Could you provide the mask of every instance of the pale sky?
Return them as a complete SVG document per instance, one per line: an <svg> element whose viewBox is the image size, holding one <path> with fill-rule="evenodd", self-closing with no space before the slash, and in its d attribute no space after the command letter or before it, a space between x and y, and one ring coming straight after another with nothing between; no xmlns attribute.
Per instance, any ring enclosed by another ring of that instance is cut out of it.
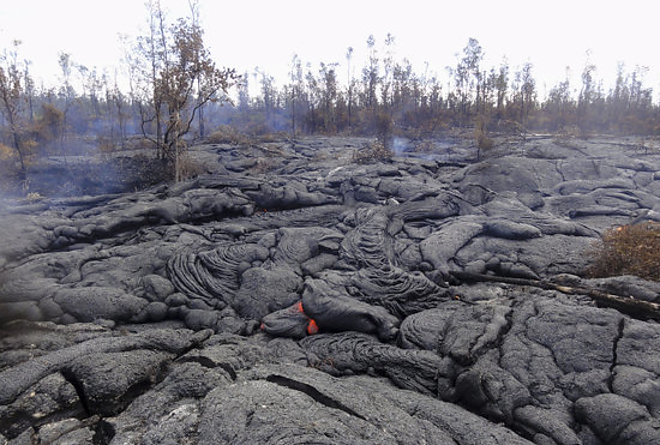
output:
<svg viewBox="0 0 660 445"><path fill-rule="evenodd" d="M564 78L568 65L574 77L573 87L578 88L588 49L591 53L590 60L597 68L597 78L604 80L606 92L614 80L618 62L624 62L629 72L639 65L651 68L644 83L654 89L656 98L660 90L660 52L654 48L660 41L656 0L628 0L624 2L581 0L508 0L432 1L410 0L393 1L327 0L200 0L205 41L218 65L236 68L239 72L252 71L257 65L284 83L294 53L316 71L319 62L339 62L338 77L343 81L347 76L345 55L349 45L354 48L355 76L359 75L367 51L366 40L372 33L379 47L389 32L396 38L396 58L409 58L418 73L423 73L426 61L430 71L446 78L446 66L456 66L456 57L471 36L478 39L485 53L484 67L498 66L505 55L513 72L527 60L533 64L538 90L542 94ZM118 35L124 34L134 37L145 31L146 9L142 0L1 0L0 5L0 50L9 48L13 39L21 39L20 56L31 61L33 74L47 85L57 84L60 76L58 52L70 53L73 61L89 67L115 69L123 51ZM161 0L171 19L184 16L189 12L187 0Z"/></svg>

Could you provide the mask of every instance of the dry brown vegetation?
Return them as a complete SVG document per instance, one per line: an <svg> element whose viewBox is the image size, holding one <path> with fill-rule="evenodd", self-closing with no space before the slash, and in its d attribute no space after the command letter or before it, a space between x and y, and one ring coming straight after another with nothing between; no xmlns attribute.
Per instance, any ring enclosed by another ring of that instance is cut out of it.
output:
<svg viewBox="0 0 660 445"><path fill-rule="evenodd" d="M588 275L592 277L603 277L623 275L633 275L649 280L660 281L660 223L654 222L644 222L632 225L626 225L609 229L602 236L601 240L594 245L589 253L593 260L593 264L588 271Z"/></svg>
<svg viewBox="0 0 660 445"><path fill-rule="evenodd" d="M393 155L392 151L386 147L379 139L366 145L360 149L354 151L353 156L353 162L360 164L365 164L379 161L383 161L391 159Z"/></svg>
<svg viewBox="0 0 660 445"><path fill-rule="evenodd" d="M476 146L480 150L488 150L494 146L494 140L487 136L486 125L486 121L482 118L478 118L475 124L474 129L474 137Z"/></svg>
<svg viewBox="0 0 660 445"><path fill-rule="evenodd" d="M240 132L236 129L228 125L221 125L213 132L207 137L207 142L215 144L249 145L250 141L248 137L244 134Z"/></svg>
<svg viewBox="0 0 660 445"><path fill-rule="evenodd" d="M256 163L250 170L252 173L259 174L265 174L271 171L275 168L276 164L274 161L272 156L267 156L263 157L259 157Z"/></svg>
<svg viewBox="0 0 660 445"><path fill-rule="evenodd" d="M207 172L203 165L192 157L191 157L189 153L185 152L180 155L179 161L180 175L180 180L186 180L194 178Z"/></svg>

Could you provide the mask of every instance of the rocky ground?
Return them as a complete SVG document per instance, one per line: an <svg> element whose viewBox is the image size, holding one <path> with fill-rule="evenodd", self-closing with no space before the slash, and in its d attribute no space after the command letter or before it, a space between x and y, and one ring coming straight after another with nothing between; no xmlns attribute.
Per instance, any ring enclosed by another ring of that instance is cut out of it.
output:
<svg viewBox="0 0 660 445"><path fill-rule="evenodd" d="M366 139L314 137L244 147L211 145L193 147L192 154L210 173L188 182L131 193L3 202L0 219L0 444L303 444L504 444L575 445L660 443L660 327L657 322L596 303L590 296L565 289L590 289L639 301L660 302L660 285L632 277L580 278L590 260L587 252L603 230L618 224L660 219L660 150L635 139L558 140L548 137L501 143L475 160L476 151L465 143L426 142L423 152L401 153L391 161L356 164L352 155L366 143Z"/></svg>

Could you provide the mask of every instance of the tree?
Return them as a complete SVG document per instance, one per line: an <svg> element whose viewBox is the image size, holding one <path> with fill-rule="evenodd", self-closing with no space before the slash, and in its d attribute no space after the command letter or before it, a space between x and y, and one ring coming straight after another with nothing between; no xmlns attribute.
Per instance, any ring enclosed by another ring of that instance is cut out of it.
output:
<svg viewBox="0 0 660 445"><path fill-rule="evenodd" d="M348 103L348 127L351 128L352 126L352 119L353 97L354 85L353 74L351 70L351 62L354 50L353 47L348 47L346 55L347 65L347 81Z"/></svg>
<svg viewBox="0 0 660 445"><path fill-rule="evenodd" d="M504 111L504 107L507 95L508 90L509 76L509 68L508 63L505 58L501 64L497 76L494 81L495 85L494 85L496 92L496 113L497 119L502 119Z"/></svg>
<svg viewBox="0 0 660 445"><path fill-rule="evenodd" d="M476 110L480 109L482 98L482 80L484 77L480 69L480 64L484 56L482 49L477 39L473 38L469 38L467 45L463 49L463 57L459 60L455 69L447 68L452 76L453 74L459 108L458 112L459 116L459 121L462 125L469 121L471 114L471 104L474 104Z"/></svg>
<svg viewBox="0 0 660 445"><path fill-rule="evenodd" d="M125 142L127 134L127 117L128 119L126 99L118 86L117 78L117 74L115 71L114 82L111 86L108 75L104 74L102 78L102 86L105 90L105 104L107 109L109 140L110 147L114 148L117 143L117 135L122 148L125 148ZM115 121L118 125L118 136L115 130Z"/></svg>
<svg viewBox="0 0 660 445"><path fill-rule="evenodd" d="M28 60L24 60L24 73L23 77L24 81L24 89L26 94L28 107L29 111L29 122L32 123L34 122L34 105L33 101L34 95L34 82L30 74L29 68L32 62Z"/></svg>
<svg viewBox="0 0 660 445"><path fill-rule="evenodd" d="M62 72L62 83L59 94L63 103L62 110L63 114L62 127L60 131L62 147L67 136L68 124L68 114L73 102L75 96L75 92L71 84L71 75L73 63L71 59L71 55L68 53L60 52L58 61Z"/></svg>
<svg viewBox="0 0 660 445"><path fill-rule="evenodd" d="M180 175L179 160L183 137L188 133L201 108L209 102L229 102L228 91L239 78L233 69L221 69L217 68L203 42L203 31L195 19L181 19L169 26L159 0L150 0L147 4L149 15L149 35L138 37L134 52L135 56L129 60L138 85L134 91L140 110L142 121L141 127L144 137L154 142L162 159L166 161L169 166L174 168L174 176L177 181Z"/></svg>
<svg viewBox="0 0 660 445"><path fill-rule="evenodd" d="M377 92L377 86L380 80L379 75L379 61L377 55L377 51L375 47L375 38L371 34L367 40L367 44L369 51L368 65L363 70L362 74L365 102L366 107L373 110L377 103L376 90Z"/></svg>
<svg viewBox="0 0 660 445"><path fill-rule="evenodd" d="M290 106L291 128L292 135L296 135L296 118L300 111L297 106L302 94L304 88L301 62L297 54L294 55L292 60L291 71L289 72L290 84L288 88L288 97Z"/></svg>
<svg viewBox="0 0 660 445"><path fill-rule="evenodd" d="M568 126L574 124L574 103L571 97L570 84L570 68L566 66L566 75L565 80L553 87L550 91L544 106L550 129L555 130L561 130Z"/></svg>
<svg viewBox="0 0 660 445"><path fill-rule="evenodd" d="M190 11L190 15L191 25L195 28L201 29L200 18L200 9L199 5L198 0L188 0ZM205 138L205 121L204 112L205 104L202 104L199 108L197 113L198 129L198 134L200 138ZM194 58L197 59L201 56L198 52L199 48L198 47L194 49ZM199 91L199 79L197 79L198 85L196 86Z"/></svg>
<svg viewBox="0 0 660 445"><path fill-rule="evenodd" d="M388 113L391 103L391 91L393 79L394 63L394 49L395 37L388 33L385 40L386 52L383 61L384 74L381 79L381 103Z"/></svg>
<svg viewBox="0 0 660 445"><path fill-rule="evenodd" d="M257 67L256 72L260 76L261 90L263 102L263 106L266 122L271 123L275 109L275 105L277 93L274 84L275 78L263 70L259 70Z"/></svg>
<svg viewBox="0 0 660 445"><path fill-rule="evenodd" d="M640 66L628 74L620 67L615 87L605 99L602 83L596 79L594 66L588 62L582 75L582 88L577 88L568 81L571 77L568 72L565 80L551 88L545 100L539 101L533 63L527 62L513 70L505 59L496 67L484 67L484 52L477 39L471 38L461 52L456 54L456 64L448 68L449 76L446 84L439 81L435 72L416 74L409 61L394 59L393 37L389 35L378 53L373 35L367 39L367 58L358 77L353 76L353 49L349 47L346 53L346 86L340 87L335 63L321 63L313 73L308 63L303 73L301 62L296 55L292 61L288 84L279 92L269 76L258 72L260 84L260 95L253 100L248 97L246 88L239 91L240 115L264 120L264 110L279 119L277 128L290 128L291 132L340 132L346 129L377 137L387 145L395 125L399 131L404 129L412 139L452 126L472 126L482 146L488 146L486 132L497 128L521 136L528 130L570 131L576 124L583 129L604 128L636 134L660 134L658 119L660 108L653 101L652 90L644 86L643 79L648 70Z"/></svg>
<svg viewBox="0 0 660 445"><path fill-rule="evenodd" d="M640 111L649 109L652 105L652 88L645 88L643 84L644 78L649 69L648 67L642 66L637 66L631 75L629 88L630 96L630 107L635 111Z"/></svg>
<svg viewBox="0 0 660 445"><path fill-rule="evenodd" d="M652 89L644 87L643 80L648 71L647 67L636 66L635 70L627 76L621 63L618 68L616 83L607 100L610 127L618 131L624 130L631 134L647 133L652 132L655 121L653 116Z"/></svg>
<svg viewBox="0 0 660 445"><path fill-rule="evenodd" d="M319 126L318 105L320 101L320 95L321 97L319 82L317 78L313 75L311 71L307 71L305 78L306 82L307 100L306 127L308 131L313 133L319 130ZM307 67L309 68L309 63Z"/></svg>
<svg viewBox="0 0 660 445"><path fill-rule="evenodd" d="M396 118L397 124L401 123L402 125L409 126L416 125L414 115L420 106L422 101L423 92L418 80L413 74L412 67L408 60L404 60L403 64L397 63L394 67L392 77L392 85L391 102L392 112L396 114Z"/></svg>
<svg viewBox="0 0 660 445"><path fill-rule="evenodd" d="M237 85L238 93L238 108L241 112L246 111L249 107L250 103L249 90L249 76L247 71L246 71Z"/></svg>
<svg viewBox="0 0 660 445"><path fill-rule="evenodd" d="M335 132L337 128L336 123L335 107L337 99L338 90L336 72L335 70L336 64L331 64L327 65L321 62L319 70L319 74L320 80L319 84L320 102L320 108L322 112L323 128L325 132Z"/></svg>
<svg viewBox="0 0 660 445"><path fill-rule="evenodd" d="M536 100L536 83L533 77L532 72L533 65L529 62L526 62L523 66L520 72L520 92L519 94L521 103L520 108L520 119L519 121L523 128L526 129L530 112L534 109Z"/></svg>
<svg viewBox="0 0 660 445"><path fill-rule="evenodd" d="M26 82L27 76L26 72L23 72L18 61L18 47L21 41L13 41L14 49L8 53L6 51L0 56L0 60L4 66L0 66L0 111L8 126L7 131L11 139L13 147L16 151L18 155L20 164L20 175L23 180L26 176L26 166L27 146L23 140L26 132L25 109L27 102L26 84L31 86L31 80Z"/></svg>
<svg viewBox="0 0 660 445"><path fill-rule="evenodd" d="M582 87L579 94L577 108L577 112L578 124L583 132L587 132L590 127L591 109L597 95L596 86L596 81L594 75L597 67L590 62L590 51L587 51L587 59L581 76L582 78Z"/></svg>

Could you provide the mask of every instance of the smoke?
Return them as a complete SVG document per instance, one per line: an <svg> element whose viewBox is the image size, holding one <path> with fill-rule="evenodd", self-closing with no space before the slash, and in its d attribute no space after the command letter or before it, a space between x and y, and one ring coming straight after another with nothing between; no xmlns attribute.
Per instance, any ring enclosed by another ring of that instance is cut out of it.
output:
<svg viewBox="0 0 660 445"><path fill-rule="evenodd" d="M153 156L153 151L148 149L140 149L106 153L102 153L92 143L83 148L79 145L68 152L75 154L52 156L37 158L28 168L21 195L29 199L31 195L52 198L63 198L77 196L111 194L133 191L158 182L158 178L152 180L151 176L156 176L162 167Z"/></svg>
<svg viewBox="0 0 660 445"><path fill-rule="evenodd" d="M400 157L404 156L407 151L409 147L409 143L407 139L398 136L394 136L392 143L392 149L396 157Z"/></svg>
<svg viewBox="0 0 660 445"><path fill-rule="evenodd" d="M468 162L473 156L473 148L465 144L462 140L454 138L431 138L420 141L413 141L404 137L396 136L391 140L391 149L396 157L401 157L412 158L426 161L450 163L455 162L459 163Z"/></svg>

